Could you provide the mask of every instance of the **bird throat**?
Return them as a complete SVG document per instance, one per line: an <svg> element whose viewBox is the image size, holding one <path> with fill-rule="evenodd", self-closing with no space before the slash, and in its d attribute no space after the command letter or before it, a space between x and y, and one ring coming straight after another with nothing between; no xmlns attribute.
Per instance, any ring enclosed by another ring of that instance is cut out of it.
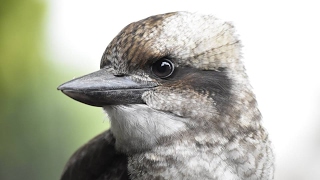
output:
<svg viewBox="0 0 320 180"><path fill-rule="evenodd" d="M186 122L190 119L176 116L171 113L167 112L159 111L151 108L144 104L132 104L130 105L126 105L108 106L102 107L108 115L111 125L111 130L116 140L115 146L118 151L128 154L133 154L139 152L143 152L151 149L156 146L160 138L177 134L186 130Z"/></svg>

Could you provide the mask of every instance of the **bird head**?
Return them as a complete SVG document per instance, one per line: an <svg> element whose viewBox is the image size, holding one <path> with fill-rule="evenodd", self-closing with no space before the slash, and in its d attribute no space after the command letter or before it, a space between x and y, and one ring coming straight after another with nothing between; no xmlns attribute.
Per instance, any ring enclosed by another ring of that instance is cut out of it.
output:
<svg viewBox="0 0 320 180"><path fill-rule="evenodd" d="M256 106L256 102L247 78L241 59L241 45L235 33L234 27L231 23L222 21L213 16L186 12L175 12L154 16L129 24L115 37L107 47L101 59L100 70L65 83L58 87L65 95L86 104L103 107L107 112L111 120L111 129L115 135L117 140L128 138L128 136L135 136L135 130L145 134L138 137L147 144L143 138L152 138L146 136L155 136L151 144L158 142L160 137L192 129L220 132L226 136L231 136L236 133L242 133L259 127L260 114Z"/></svg>

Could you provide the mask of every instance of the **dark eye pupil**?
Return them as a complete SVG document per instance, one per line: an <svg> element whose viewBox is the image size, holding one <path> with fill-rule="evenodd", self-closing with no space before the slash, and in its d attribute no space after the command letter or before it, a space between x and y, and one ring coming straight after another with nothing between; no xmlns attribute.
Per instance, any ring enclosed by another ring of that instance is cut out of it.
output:
<svg viewBox="0 0 320 180"><path fill-rule="evenodd" d="M174 70L174 66L172 62L170 60L166 59L161 59L157 61L152 65L152 69L151 67L153 73L160 78L166 78L170 76L173 72Z"/></svg>
<svg viewBox="0 0 320 180"><path fill-rule="evenodd" d="M159 66L157 66L157 71L160 73L165 73L171 71L171 65L167 62L161 62L161 65Z"/></svg>

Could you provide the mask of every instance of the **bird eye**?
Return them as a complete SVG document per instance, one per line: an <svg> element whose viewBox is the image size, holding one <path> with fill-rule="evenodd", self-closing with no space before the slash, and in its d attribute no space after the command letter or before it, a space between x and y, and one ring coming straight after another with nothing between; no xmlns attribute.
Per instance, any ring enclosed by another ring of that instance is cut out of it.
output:
<svg viewBox="0 0 320 180"><path fill-rule="evenodd" d="M162 78L166 78L173 74L174 68L174 64L168 59L162 58L153 63L151 67L151 70L157 77Z"/></svg>

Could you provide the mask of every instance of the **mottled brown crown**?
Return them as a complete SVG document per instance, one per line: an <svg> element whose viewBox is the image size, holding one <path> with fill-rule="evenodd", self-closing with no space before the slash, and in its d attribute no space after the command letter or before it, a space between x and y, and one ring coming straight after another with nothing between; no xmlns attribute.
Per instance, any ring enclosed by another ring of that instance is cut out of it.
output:
<svg viewBox="0 0 320 180"><path fill-rule="evenodd" d="M215 70L222 67L238 71L243 71L243 66L240 61L240 43L238 39L234 34L234 28L232 24L227 22L222 21L210 15L202 15L185 12L175 12L150 17L130 24L123 29L113 40L106 49L101 61L100 67L102 68L111 63L116 72L122 74L134 69L143 68L146 64L151 63L160 58L164 57L168 57L176 62L179 66L190 66L201 69L208 70Z"/></svg>
<svg viewBox="0 0 320 180"><path fill-rule="evenodd" d="M111 63L112 63L114 69L119 73L123 73L129 70L141 68L150 61L160 58L165 55L164 52L156 51L150 48L155 42L156 38L160 36L161 31L162 27L162 22L167 18L174 15L176 13L168 13L166 14L158 15L149 17L145 19L132 23L128 25L117 35L107 47L101 61L100 68L102 68Z"/></svg>

